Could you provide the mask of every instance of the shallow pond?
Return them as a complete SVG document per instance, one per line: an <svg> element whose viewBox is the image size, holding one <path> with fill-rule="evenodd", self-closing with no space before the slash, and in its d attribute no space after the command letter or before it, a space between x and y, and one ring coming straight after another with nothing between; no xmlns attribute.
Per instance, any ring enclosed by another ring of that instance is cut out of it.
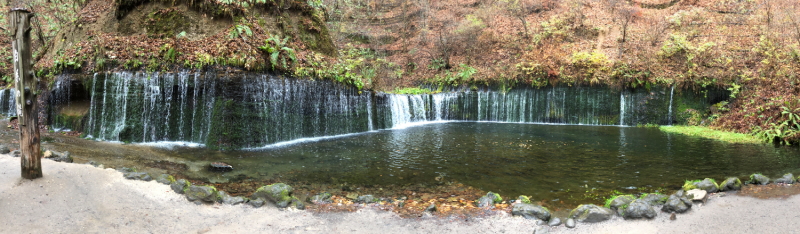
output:
<svg viewBox="0 0 800 234"><path fill-rule="evenodd" d="M107 145L89 147L77 141L92 142L79 139L59 141L57 149L72 151L76 156L87 155L109 164L121 166L156 167L188 178L216 183L235 182L245 180L268 181L284 181L291 184L312 184L323 185L320 189L347 190L377 188L439 187L449 184L461 184L485 191L498 192L509 200L521 194L555 207L568 207L585 202L602 203L603 199L614 193L669 192L681 186L684 180L714 178L719 181L731 175L745 179L749 174L757 172L773 177L789 172L800 173L800 152L797 148L752 144L732 144L700 138L664 133L655 128L604 126L556 125L479 122L440 122L398 129L375 131L330 138L298 140L294 143L240 151L214 151L199 147L175 147L164 148L140 145L117 145L115 150L108 150L114 143L94 142ZM223 173L209 172L205 166L214 161L226 162L234 167L235 171ZM126 164L113 162L126 160L140 163ZM391 196L395 191L382 191L383 195Z"/></svg>

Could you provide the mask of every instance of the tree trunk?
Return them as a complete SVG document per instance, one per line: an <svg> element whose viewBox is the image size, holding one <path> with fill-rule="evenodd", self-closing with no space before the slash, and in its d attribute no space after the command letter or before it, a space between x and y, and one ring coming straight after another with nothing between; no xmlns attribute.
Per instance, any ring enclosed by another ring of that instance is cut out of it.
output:
<svg viewBox="0 0 800 234"><path fill-rule="evenodd" d="M31 28L30 19L34 16L31 12L25 9L19 8L14 8L9 13L8 18L12 39L12 49L13 57L16 94L16 105L20 130L21 172L22 177L28 179L33 179L42 177L41 159L40 138L38 127L37 95L38 79L34 77L32 69L30 41L31 41Z"/></svg>

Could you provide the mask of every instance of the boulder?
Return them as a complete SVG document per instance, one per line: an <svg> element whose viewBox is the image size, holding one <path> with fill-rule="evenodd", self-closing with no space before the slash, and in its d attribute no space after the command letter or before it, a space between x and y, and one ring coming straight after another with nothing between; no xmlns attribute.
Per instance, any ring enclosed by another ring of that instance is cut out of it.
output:
<svg viewBox="0 0 800 234"><path fill-rule="evenodd" d="M568 228L574 228L576 227L576 223L574 219L570 218L568 218L565 223L565 226Z"/></svg>
<svg viewBox="0 0 800 234"><path fill-rule="evenodd" d="M332 194L331 194L327 192L323 192L316 195L312 196L311 201L312 203L319 204L323 204L332 203L331 197L332 199Z"/></svg>
<svg viewBox="0 0 800 234"><path fill-rule="evenodd" d="M682 213L688 211L691 207L693 203L685 194L685 190L679 190L670 196L662 207L662 211L667 212L671 212Z"/></svg>
<svg viewBox="0 0 800 234"><path fill-rule="evenodd" d="M290 186L283 183L270 184L272 185L263 186L256 191L253 195L253 200L261 198L263 200L273 201L277 207L281 208L285 208L289 206L292 201L292 196L293 188Z"/></svg>
<svg viewBox="0 0 800 234"><path fill-rule="evenodd" d="M15 151L11 151L12 158L13 157L20 157L21 153L21 151L19 150L13 150Z"/></svg>
<svg viewBox="0 0 800 234"><path fill-rule="evenodd" d="M183 179L178 179L178 180L171 183L170 186L173 191L179 194L183 194L188 187L191 186L191 183Z"/></svg>
<svg viewBox="0 0 800 234"><path fill-rule="evenodd" d="M262 207L265 203L265 201L261 198L256 198L258 199L254 199L248 200L248 204L256 208Z"/></svg>
<svg viewBox="0 0 800 234"><path fill-rule="evenodd" d="M584 204L579 206L575 209L570 212L569 218L574 219L579 222L590 223L594 223L604 221L609 219L614 215L614 211L608 208L603 207L592 204Z"/></svg>
<svg viewBox="0 0 800 234"><path fill-rule="evenodd" d="M68 151L61 153L60 152L47 150L43 153L43 157L46 158L59 162L65 162L72 163L73 159Z"/></svg>
<svg viewBox="0 0 800 234"><path fill-rule="evenodd" d="M144 172L125 172L127 173L123 173L124 177L124 178L134 180L150 181L153 179L152 178L148 173Z"/></svg>
<svg viewBox="0 0 800 234"><path fill-rule="evenodd" d="M502 198L499 194L491 192L486 193L488 194L476 201L478 207L493 207L495 203L496 204L502 202Z"/></svg>
<svg viewBox="0 0 800 234"><path fill-rule="evenodd" d="M709 193L714 193L718 191L718 185L714 179L709 178L705 178L705 179L699 182L695 183L695 186L699 189L704 190Z"/></svg>
<svg viewBox="0 0 800 234"><path fill-rule="evenodd" d="M683 190L701 189L706 191L709 193L714 193L718 191L718 186L714 179L708 178L703 179L705 180L686 181L683 187Z"/></svg>
<svg viewBox="0 0 800 234"><path fill-rule="evenodd" d="M212 203L218 201L217 193L217 189L212 186L200 186L192 185L188 187L185 193L186 196L189 201L198 201L208 203Z"/></svg>
<svg viewBox="0 0 800 234"><path fill-rule="evenodd" d="M685 192L688 198L694 201L704 201L706 198L708 194L708 192L704 190L698 189L693 189Z"/></svg>
<svg viewBox="0 0 800 234"><path fill-rule="evenodd" d="M368 204L370 203L374 203L380 200L376 198L372 195L364 195L362 196L358 196L356 200L355 198L355 202L360 203Z"/></svg>
<svg viewBox="0 0 800 234"><path fill-rule="evenodd" d="M624 208L623 215L624 219L634 219L645 218L650 219L654 218L657 214L656 210L652 206L648 201L641 199L636 199L629 204Z"/></svg>
<svg viewBox="0 0 800 234"><path fill-rule="evenodd" d="M719 184L719 187L720 191L740 190L742 186L742 183L739 178L733 177L729 177Z"/></svg>
<svg viewBox="0 0 800 234"><path fill-rule="evenodd" d="M551 218L548 224L548 226L558 226L562 224L562 222L560 218L554 217L552 218Z"/></svg>
<svg viewBox="0 0 800 234"><path fill-rule="evenodd" d="M240 204L245 202L245 198L238 196L235 197L230 195L223 191L218 191L218 196L220 199L221 203L231 205L235 205Z"/></svg>
<svg viewBox="0 0 800 234"><path fill-rule="evenodd" d="M166 174L160 174L156 179L157 182L160 183L168 185L175 181L174 177L170 175Z"/></svg>
<svg viewBox="0 0 800 234"><path fill-rule="evenodd" d="M769 183L770 181L771 180L767 177L759 173L758 173L750 175L750 181L749 179L748 183L753 184L765 185Z"/></svg>
<svg viewBox="0 0 800 234"><path fill-rule="evenodd" d="M619 196L614 196L606 200L605 207L610 209L616 212L620 215L622 215L622 211L623 211L625 206L626 206L636 199L634 196L630 195L617 195Z"/></svg>
<svg viewBox="0 0 800 234"><path fill-rule="evenodd" d="M10 153L10 151L9 147L4 145L0 145L0 154L6 154Z"/></svg>
<svg viewBox="0 0 800 234"><path fill-rule="evenodd" d="M292 196L291 199L292 197L291 203L291 207L293 207L299 210L304 210L306 207L304 203L299 199L296 197Z"/></svg>
<svg viewBox="0 0 800 234"><path fill-rule="evenodd" d="M774 180L775 183L791 184L795 183L795 179L792 173L786 173L788 174L784 174L783 177L779 178Z"/></svg>
<svg viewBox="0 0 800 234"><path fill-rule="evenodd" d="M537 219L541 220L546 221L550 220L551 215L550 211L546 208L538 205L526 203L514 203L512 207L512 215L525 217L527 219Z"/></svg>
<svg viewBox="0 0 800 234"><path fill-rule="evenodd" d="M644 194L639 198L647 202L651 205L653 206L658 205L663 205L667 200L669 196L663 194L657 193L646 193L648 194Z"/></svg>

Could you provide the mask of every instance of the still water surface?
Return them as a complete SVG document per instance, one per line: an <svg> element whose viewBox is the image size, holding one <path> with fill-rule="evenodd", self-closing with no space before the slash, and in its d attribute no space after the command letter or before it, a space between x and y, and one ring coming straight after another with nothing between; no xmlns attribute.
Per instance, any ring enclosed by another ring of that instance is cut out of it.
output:
<svg viewBox="0 0 800 234"><path fill-rule="evenodd" d="M556 125L479 122L445 122L397 129L376 131L241 151L214 151L203 148L189 147L158 148L138 146L161 160L187 165L186 169L178 173L191 178L219 182L235 181L242 178L270 179L321 184L378 187L393 185L433 186L445 183L461 183L486 191L498 192L508 199L524 194L541 201L559 201L568 204L583 202L601 202L604 197L616 191L628 193L661 191L666 193L681 186L684 180L714 178L719 181L729 176L737 176L744 180L751 173L759 172L774 178L788 172L800 173L800 150L796 148L754 144L731 144L707 139L664 133L655 128L604 126ZM235 171L221 174L207 171L204 166L213 161L221 161L234 165Z"/></svg>

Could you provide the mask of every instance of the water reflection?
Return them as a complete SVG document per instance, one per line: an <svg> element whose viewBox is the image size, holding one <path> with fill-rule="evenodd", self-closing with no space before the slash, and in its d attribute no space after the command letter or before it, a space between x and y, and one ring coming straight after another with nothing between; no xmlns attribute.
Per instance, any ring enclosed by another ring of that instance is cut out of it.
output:
<svg viewBox="0 0 800 234"><path fill-rule="evenodd" d="M376 131L327 139L310 140L293 145L238 151L213 151L202 148L175 147L171 149L129 145L117 145L128 149L114 154L100 150L109 146L95 147L76 142L59 144L60 150L68 150L87 161L94 157L110 157L108 164L123 160L118 158L141 158L147 162L159 161L186 165L184 170L174 172L191 178L222 182L248 178L256 180L279 179L296 183L308 183L361 186L416 185L424 186L458 182L487 191L499 192L505 196L529 195L538 200L559 200L567 203L600 202L601 198L588 196L596 193L607 194L614 190L629 192L647 192L680 186L684 180L708 177L719 179L729 176L745 177L751 173L760 172L770 176L778 176L787 172L797 173L800 162L800 153L797 148L776 148L766 145L752 145L730 144L705 139L665 134L654 128L606 126L550 125L474 122L448 122L397 129ZM214 161L222 161L234 166L235 171L219 174L206 171L204 165Z"/></svg>

